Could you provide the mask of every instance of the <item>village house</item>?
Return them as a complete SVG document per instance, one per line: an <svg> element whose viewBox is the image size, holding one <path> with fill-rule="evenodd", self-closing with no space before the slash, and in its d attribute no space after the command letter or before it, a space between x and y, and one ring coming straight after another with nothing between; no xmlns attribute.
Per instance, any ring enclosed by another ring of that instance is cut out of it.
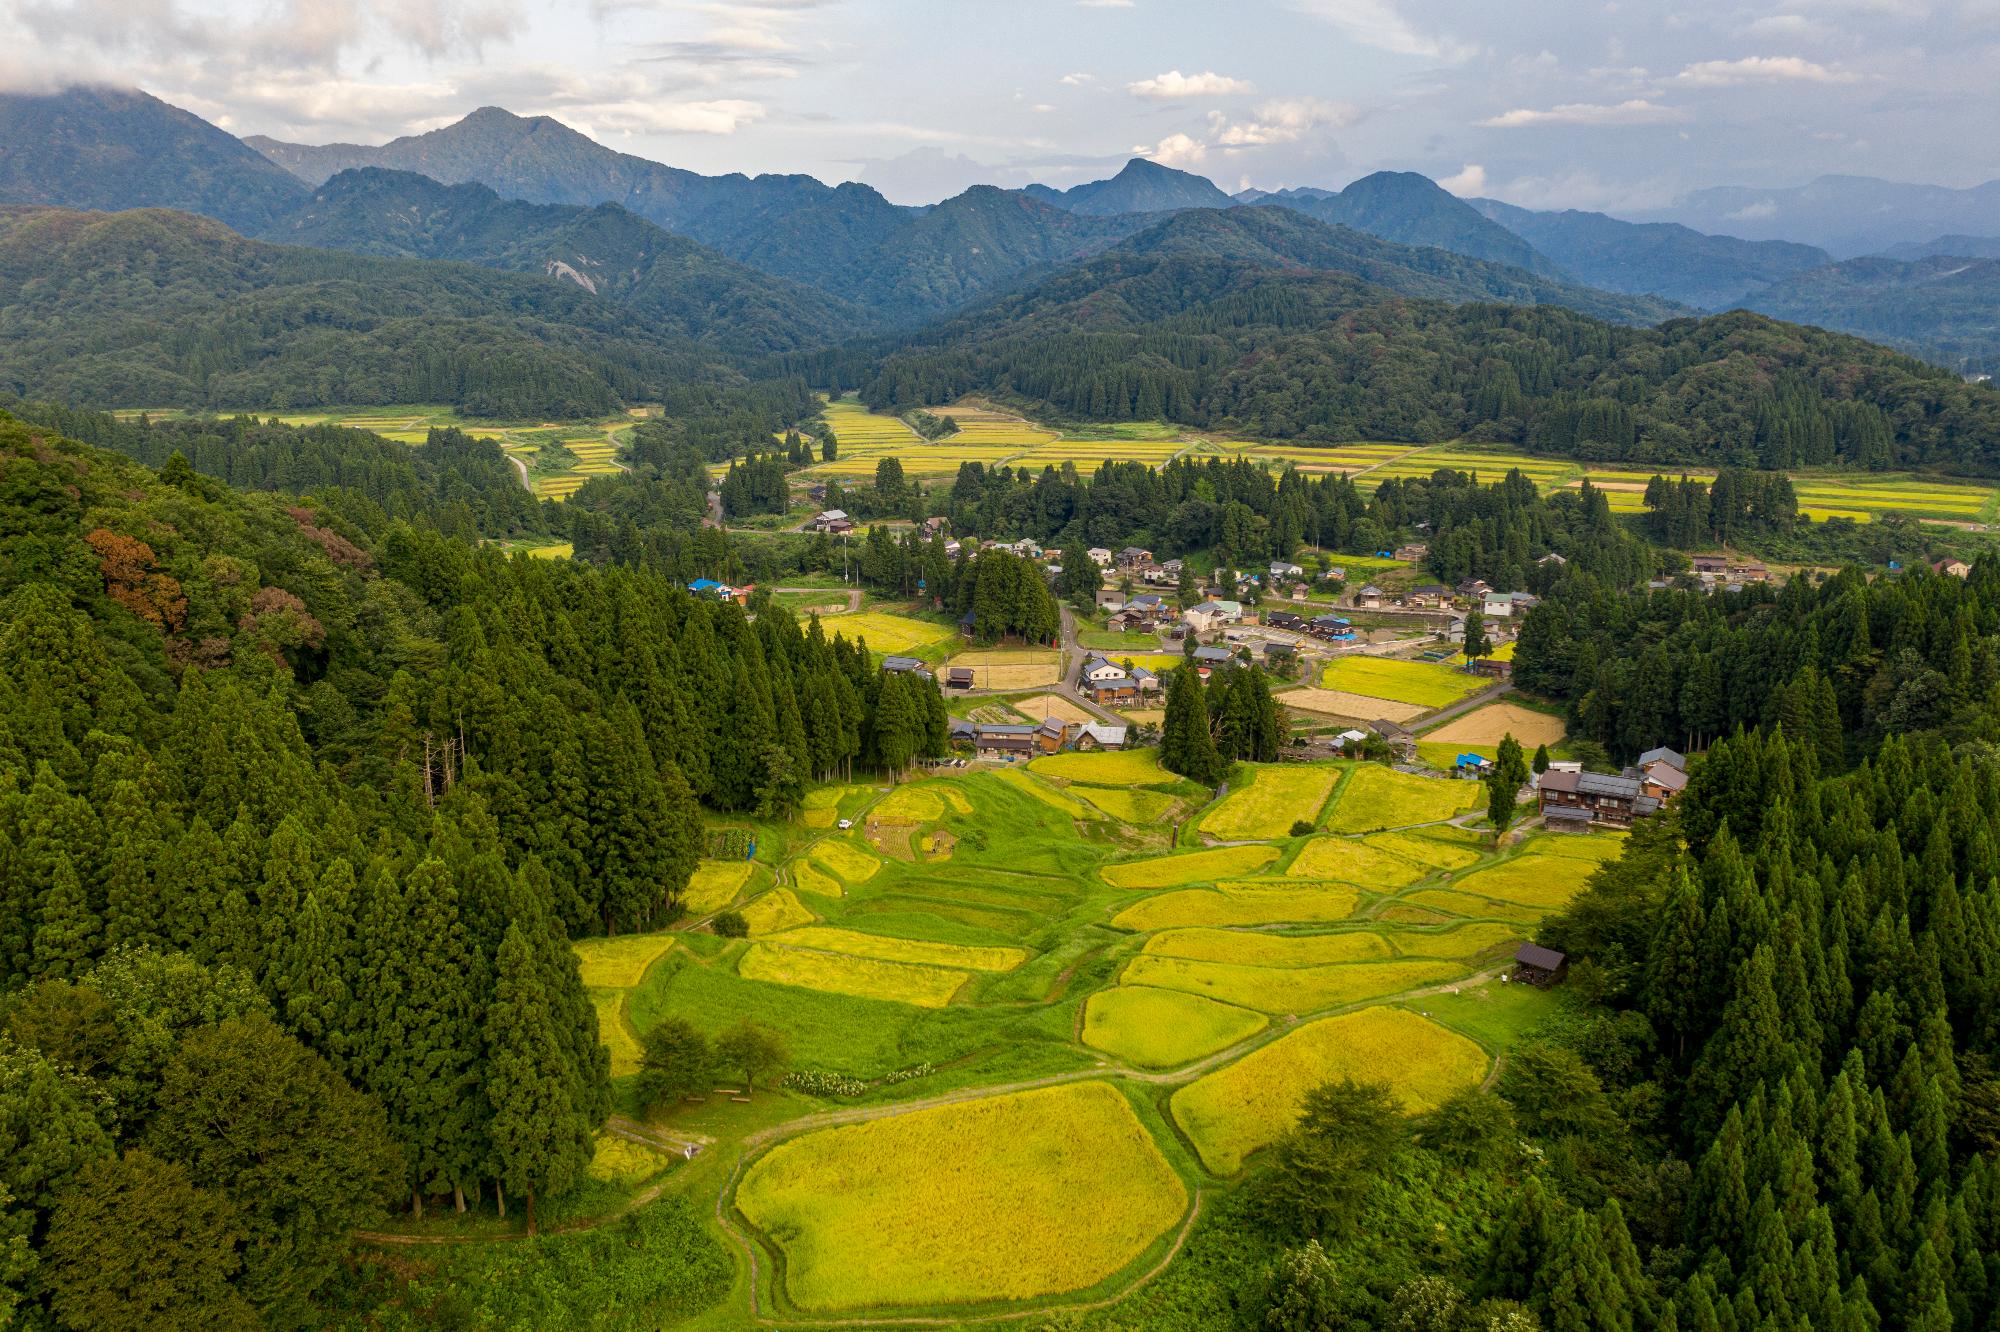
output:
<svg viewBox="0 0 2000 1332"><path fill-rule="evenodd" d="M1965 561L1951 556L1934 562L1931 567L1937 573L1962 579L1969 577L1971 566Z"/></svg>
<svg viewBox="0 0 2000 1332"><path fill-rule="evenodd" d="M1088 549L1086 553L1089 559L1101 568L1109 568L1114 562L1114 555L1108 548L1094 547Z"/></svg>
<svg viewBox="0 0 2000 1332"><path fill-rule="evenodd" d="M1310 622L1307 632L1314 637L1329 641L1348 641L1354 637L1350 621L1344 617L1328 614L1316 617Z"/></svg>
<svg viewBox="0 0 2000 1332"><path fill-rule="evenodd" d="M1371 584L1363 587L1355 595L1354 602L1357 607L1364 609L1380 609L1383 603L1384 593L1380 588Z"/></svg>
<svg viewBox="0 0 2000 1332"><path fill-rule="evenodd" d="M1490 584L1481 579L1468 579L1457 584L1454 590L1456 599L1467 602L1476 602L1492 589Z"/></svg>
<svg viewBox="0 0 2000 1332"><path fill-rule="evenodd" d="M1537 565L1544 566L1552 565L1563 566L1568 563L1565 557L1555 552L1549 552L1536 561Z"/></svg>
<svg viewBox="0 0 2000 1332"><path fill-rule="evenodd" d="M1036 727L1029 725L1006 725L980 724L975 727L973 746L979 758L1011 761L1018 758L1030 758L1037 752Z"/></svg>
<svg viewBox="0 0 2000 1332"><path fill-rule="evenodd" d="M1189 631L1198 635L1212 632L1231 621L1222 608L1223 603L1210 602L1192 607L1182 613L1182 621Z"/></svg>
<svg viewBox="0 0 2000 1332"><path fill-rule="evenodd" d="M1120 568L1133 569L1151 563L1153 556L1151 551L1133 546L1128 546L1117 553L1116 561Z"/></svg>
<svg viewBox="0 0 2000 1332"><path fill-rule="evenodd" d="M943 553L948 557L956 558L964 548L958 540L949 540L944 544Z"/></svg>
<svg viewBox="0 0 2000 1332"><path fill-rule="evenodd" d="M1511 660L1486 657L1470 662L1472 673L1496 680L1511 680L1513 665Z"/></svg>
<svg viewBox="0 0 2000 1332"><path fill-rule="evenodd" d="M975 681L974 671L971 667L950 667L946 674L945 684L948 688L964 690L973 688Z"/></svg>
<svg viewBox="0 0 2000 1332"><path fill-rule="evenodd" d="M1077 728L1073 743L1075 749L1086 752L1124 749L1127 742L1128 730L1127 726L1096 723L1087 723Z"/></svg>
<svg viewBox="0 0 2000 1332"><path fill-rule="evenodd" d="M1565 973L1567 964L1565 954L1533 943L1525 943L1516 951L1512 980L1545 988L1560 981Z"/></svg>
<svg viewBox="0 0 2000 1332"><path fill-rule="evenodd" d="M909 674L928 681L933 680L933 675L924 662L912 657L896 655L884 656L881 666L883 673Z"/></svg>
<svg viewBox="0 0 2000 1332"><path fill-rule="evenodd" d="M1770 574L1767 566L1760 561L1744 561L1730 564L1727 575L1737 583L1770 582Z"/></svg>
<svg viewBox="0 0 2000 1332"><path fill-rule="evenodd" d="M1121 669L1114 668L1113 675L1099 677L1086 682L1085 687L1093 701L1102 706L1128 702L1136 698L1138 691L1137 683Z"/></svg>
<svg viewBox="0 0 2000 1332"><path fill-rule="evenodd" d="M1690 557L1691 570L1698 576L1711 578L1725 576L1729 567L1728 557L1720 554L1695 554Z"/></svg>
<svg viewBox="0 0 2000 1332"><path fill-rule="evenodd" d="M1441 585L1427 584L1415 587L1405 594L1402 600L1404 607L1433 609L1443 607L1450 597L1449 591Z"/></svg>
<svg viewBox="0 0 2000 1332"><path fill-rule="evenodd" d="M932 539L946 532L948 528L948 520L941 516L933 516L924 520L920 527L921 535L926 539Z"/></svg>
<svg viewBox="0 0 2000 1332"><path fill-rule="evenodd" d="M838 509L829 509L819 513L806 524L806 530L834 535L850 533L855 529L855 524L845 511Z"/></svg>
<svg viewBox="0 0 2000 1332"><path fill-rule="evenodd" d="M1178 584L1183 566L1183 561L1177 559L1167 561L1162 564L1145 566L1140 573L1141 580L1151 586L1173 586Z"/></svg>
<svg viewBox="0 0 2000 1332"><path fill-rule="evenodd" d="M1162 686L1159 675L1145 667L1135 665L1129 673L1141 693L1158 692Z"/></svg>
<svg viewBox="0 0 2000 1332"><path fill-rule="evenodd" d="M1386 719L1377 719L1369 723L1369 729L1388 744L1399 762L1414 762L1418 753L1416 736L1402 725Z"/></svg>
<svg viewBox="0 0 2000 1332"><path fill-rule="evenodd" d="M1060 719L1052 717L1045 719L1035 733L1035 738L1038 749L1045 755L1055 754L1063 748L1068 738L1068 725Z"/></svg>
<svg viewBox="0 0 2000 1332"><path fill-rule="evenodd" d="M1102 656L1094 655L1086 659L1082 671L1082 679L1089 683L1121 677L1126 674L1122 667L1118 666Z"/></svg>
<svg viewBox="0 0 2000 1332"><path fill-rule="evenodd" d="M1294 579L1303 577L1305 571L1300 565L1281 561L1275 561L1270 564L1268 571L1270 578L1274 580L1285 579Z"/></svg>
<svg viewBox="0 0 2000 1332"><path fill-rule="evenodd" d="M1524 612L1539 603L1539 599L1525 592L1499 592L1490 590L1481 595L1480 609L1483 615L1494 618L1508 618L1518 612Z"/></svg>
<svg viewBox="0 0 2000 1332"><path fill-rule="evenodd" d="M1428 556L1429 548L1426 543L1410 543L1398 547L1394 552L1394 559L1410 563L1420 562Z"/></svg>
<svg viewBox="0 0 2000 1332"><path fill-rule="evenodd" d="M1640 779L1585 772L1551 772L1544 773L1538 785L1541 813L1550 829L1586 829L1593 823L1616 828L1628 828L1639 818L1649 816L1660 809L1660 800L1645 794Z"/></svg>
<svg viewBox="0 0 2000 1332"><path fill-rule="evenodd" d="M1294 612L1282 610L1276 610L1264 614L1261 619L1266 626L1302 633L1306 624L1304 617Z"/></svg>
<svg viewBox="0 0 2000 1332"><path fill-rule="evenodd" d="M1287 666L1295 660L1297 651L1295 645L1287 642L1270 641L1263 644L1263 650L1267 663L1274 667L1283 665Z"/></svg>
<svg viewBox="0 0 2000 1332"><path fill-rule="evenodd" d="M1205 680L1213 670L1231 665L1235 659L1234 654L1225 648L1214 646L1196 647L1191 659L1199 675Z"/></svg>

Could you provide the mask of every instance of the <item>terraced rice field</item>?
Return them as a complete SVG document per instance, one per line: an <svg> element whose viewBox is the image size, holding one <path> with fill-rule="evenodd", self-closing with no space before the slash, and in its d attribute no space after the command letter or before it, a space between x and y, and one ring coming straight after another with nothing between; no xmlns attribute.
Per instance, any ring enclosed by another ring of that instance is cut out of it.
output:
<svg viewBox="0 0 2000 1332"><path fill-rule="evenodd" d="M1052 445L1059 437L1057 432L1009 414L968 406L948 406L928 409L935 415L949 418L959 423L959 431L941 443L949 447L974 446L1008 446L1018 453Z"/></svg>
<svg viewBox="0 0 2000 1332"><path fill-rule="evenodd" d="M945 782L916 781L899 785L872 808L870 814L875 820L919 824L931 823L943 818L948 809L960 815L972 814L974 806L965 793L956 786Z"/></svg>
<svg viewBox="0 0 2000 1332"><path fill-rule="evenodd" d="M1082 1037L1087 1045L1143 1068L1167 1068L1185 1064L1236 1044L1260 1032L1268 1023L1266 1015L1183 992L1139 986L1122 986L1091 995L1085 1007Z"/></svg>
<svg viewBox="0 0 2000 1332"><path fill-rule="evenodd" d="M1288 462L1307 474L1341 473L1350 475L1382 466L1415 451L1417 446L1400 443L1354 443L1321 448L1282 444L1253 444L1238 447L1235 451L1254 461L1267 461L1280 468Z"/></svg>
<svg viewBox="0 0 2000 1332"><path fill-rule="evenodd" d="M1318 1084L1344 1078L1385 1084L1408 1113L1429 1110L1460 1090L1478 1085L1488 1069L1488 1056L1475 1042L1400 1008L1379 1007L1311 1023L1178 1090L1171 1099L1172 1114L1211 1170L1224 1175L1234 1174L1250 1154L1276 1141L1291 1125L1306 1092Z"/></svg>
<svg viewBox="0 0 2000 1332"><path fill-rule="evenodd" d="M1109 786L1142 786L1166 783L1177 779L1159 766L1157 751L1148 749L1087 753L1071 751L1042 757L1030 761L1029 769L1037 774L1083 784Z"/></svg>
<svg viewBox="0 0 2000 1332"><path fill-rule="evenodd" d="M776 888L761 895L746 905L742 912L751 938L762 937L809 925L816 919L812 911L805 907L789 889Z"/></svg>
<svg viewBox="0 0 2000 1332"><path fill-rule="evenodd" d="M1554 487L1576 471L1577 464L1566 460L1444 446L1439 446L1406 454L1365 474L1364 481L1373 482L1391 478L1428 477L1439 469L1475 473L1482 485L1498 483L1509 471L1518 470L1544 490Z"/></svg>
<svg viewBox="0 0 2000 1332"><path fill-rule="evenodd" d="M597 989L588 992L597 1016L600 1043L608 1049L610 1056L610 1072L613 1077L626 1076L638 1072L642 1048L624 1014L625 990Z"/></svg>
<svg viewBox="0 0 2000 1332"><path fill-rule="evenodd" d="M771 940L774 944L840 953L858 957L987 972L1006 972L1026 962L1028 954L1020 948L977 947L879 936L846 929L826 927L809 927L793 930Z"/></svg>
<svg viewBox="0 0 2000 1332"><path fill-rule="evenodd" d="M1434 869L1456 869L1475 863L1481 855L1479 834L1458 828L1437 827L1417 830L1375 833L1363 839L1368 845L1390 852Z"/></svg>
<svg viewBox="0 0 2000 1332"><path fill-rule="evenodd" d="M1385 720L1398 723L1413 721L1432 709L1423 705L1402 703L1344 691L1310 687L1283 691L1274 696L1285 707L1326 716L1364 721Z"/></svg>
<svg viewBox="0 0 2000 1332"><path fill-rule="evenodd" d="M850 446L913 445L923 443L922 439L899 418L892 415L872 413L857 399L846 398L827 403L823 413L828 425L834 432L840 451L846 451Z"/></svg>
<svg viewBox="0 0 2000 1332"><path fill-rule="evenodd" d="M1376 763L1358 764L1339 792L1333 812L1327 822L1328 831L1361 833L1445 820L1477 807L1486 797L1482 783L1438 778L1426 778L1400 773Z"/></svg>
<svg viewBox="0 0 2000 1332"><path fill-rule="evenodd" d="M1080 800L1037 779L1025 771L1014 768L999 769L992 774L995 778L1027 794L1072 818L1083 819L1092 817L1092 809Z"/></svg>
<svg viewBox="0 0 2000 1332"><path fill-rule="evenodd" d="M1285 870L1288 875L1323 880L1336 880L1379 889L1393 889L1410 885L1434 872L1434 867L1411 859L1393 850L1353 838L1341 837L1316 837L1307 842Z"/></svg>
<svg viewBox="0 0 2000 1332"><path fill-rule="evenodd" d="M843 838L828 838L815 844L811 853L812 859L850 885L865 883L879 871L882 861L852 842Z"/></svg>
<svg viewBox="0 0 2000 1332"><path fill-rule="evenodd" d="M1330 923L1349 919L1359 902L1359 890L1344 884L1286 884L1275 882L1225 883L1213 889L1186 890L1150 897L1116 914L1111 923L1118 928L1141 932L1177 927L1212 926L1216 927L1253 926L1286 923Z"/></svg>
<svg viewBox="0 0 2000 1332"><path fill-rule="evenodd" d="M1457 963L1427 960L1396 960L1320 966L1272 967L1185 960L1143 954L1131 960L1121 978L1122 983L1180 990L1271 1014L1307 1014L1342 1005L1398 993L1463 975L1465 969Z"/></svg>
<svg viewBox="0 0 2000 1332"><path fill-rule="evenodd" d="M1296 822L1315 824L1341 772L1330 765L1287 765L1240 765L1232 776L1230 794L1204 816L1199 828L1205 835L1224 841L1271 839L1287 836Z"/></svg>
<svg viewBox="0 0 2000 1332"><path fill-rule="evenodd" d="M1234 876L1251 874L1279 857L1276 848L1260 845L1228 847L1107 866L1101 872L1107 882L1119 888L1163 888L1225 879Z"/></svg>
<svg viewBox="0 0 2000 1332"><path fill-rule="evenodd" d="M1394 959L1398 951L1383 934L1366 931L1350 931L1320 935L1279 935L1250 931L1195 928L1160 932L1147 941L1143 954L1192 961L1255 967L1297 968Z"/></svg>
<svg viewBox="0 0 2000 1332"><path fill-rule="evenodd" d="M682 900L686 911L693 916L704 916L719 911L734 899L750 879L755 865L746 860L725 862L705 861L698 864Z"/></svg>
<svg viewBox="0 0 2000 1332"><path fill-rule="evenodd" d="M1427 709L1441 708L1490 686L1491 681L1437 663L1354 656L1335 659L1322 669L1319 687Z"/></svg>
<svg viewBox="0 0 2000 1332"><path fill-rule="evenodd" d="M1496 865L1464 875L1453 882L1453 889L1499 902L1548 911L1559 909L1578 893L1595 867L1595 862L1578 857L1544 854L1532 849Z"/></svg>
<svg viewBox="0 0 2000 1332"><path fill-rule="evenodd" d="M957 638L957 632L954 628L935 622L875 611L865 611L837 617L827 623L829 633L841 635L852 641L864 641L871 652L895 655L918 653Z"/></svg>
<svg viewBox="0 0 2000 1332"><path fill-rule="evenodd" d="M648 934L574 940L572 947L579 960L581 980L589 988L629 989L639 984L648 968L673 947L674 940L672 934Z"/></svg>
<svg viewBox="0 0 2000 1332"><path fill-rule="evenodd" d="M894 962L759 942L753 943L738 961L737 974L743 978L844 995L888 1000L929 1008L944 1008L964 985L970 973L924 965Z"/></svg>
<svg viewBox="0 0 2000 1332"><path fill-rule="evenodd" d="M1073 795L1109 816L1133 825L1152 825L1165 818L1177 803L1176 798L1165 793L1145 790L1097 787L1078 784L1070 788Z"/></svg>
<svg viewBox="0 0 2000 1332"><path fill-rule="evenodd" d="M1089 1082L981 1099L808 1134L779 1145L749 1167L735 1196L736 1207L783 1252L784 1292L799 1309L810 1312L1030 1299L1089 1289L1138 1259L1180 1219L1188 1204L1188 1193L1121 1094L1105 1082Z"/></svg>

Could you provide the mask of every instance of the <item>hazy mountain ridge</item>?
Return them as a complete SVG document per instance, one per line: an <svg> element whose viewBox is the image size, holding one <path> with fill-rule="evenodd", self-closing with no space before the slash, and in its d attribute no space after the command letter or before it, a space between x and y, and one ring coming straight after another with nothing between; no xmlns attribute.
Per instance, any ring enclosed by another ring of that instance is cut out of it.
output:
<svg viewBox="0 0 2000 1332"><path fill-rule="evenodd" d="M1792 322L1816 325L1862 336L1962 372L2000 373L2000 260L1944 255L1906 261L1877 256L1860 258L1809 270L1764 290L1748 302L1749 308Z"/></svg>

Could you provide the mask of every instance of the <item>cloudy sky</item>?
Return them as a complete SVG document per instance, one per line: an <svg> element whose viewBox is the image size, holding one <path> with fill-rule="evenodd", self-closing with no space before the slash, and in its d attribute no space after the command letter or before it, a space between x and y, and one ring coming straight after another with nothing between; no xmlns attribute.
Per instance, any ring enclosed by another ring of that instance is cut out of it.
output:
<svg viewBox="0 0 2000 1332"><path fill-rule="evenodd" d="M1831 172L1964 186L2000 176L2000 0L1352 0L575 0L0 0L0 85L22 88L78 75L138 85L235 131L297 140L374 142L447 123L482 104L553 115L615 147L699 171L794 171L870 182L901 203L937 199L975 182L1072 184L1107 174L1134 153L1203 172L1227 187L1337 186L1377 168L1421 170L1456 189L1530 204L1642 211L1702 185L1792 185Z"/></svg>

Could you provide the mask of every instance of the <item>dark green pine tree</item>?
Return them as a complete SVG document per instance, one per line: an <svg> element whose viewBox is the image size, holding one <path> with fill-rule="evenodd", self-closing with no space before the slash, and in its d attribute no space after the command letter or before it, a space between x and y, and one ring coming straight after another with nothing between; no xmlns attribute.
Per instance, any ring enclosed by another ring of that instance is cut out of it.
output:
<svg viewBox="0 0 2000 1332"><path fill-rule="evenodd" d="M518 925L510 925L497 957L493 999L485 1015L485 1094L494 1111L489 1128L494 1176L503 1187L525 1197L527 1234L536 1234L536 1200L571 1188L591 1158L593 1125L580 1113L572 1097L572 1084L532 950Z"/></svg>
<svg viewBox="0 0 2000 1332"><path fill-rule="evenodd" d="M122 779L113 785L102 810L106 837L103 874L105 943L110 947L123 944L156 945L162 941L163 914L154 879L165 858L165 844L154 809L135 782Z"/></svg>
<svg viewBox="0 0 2000 1332"><path fill-rule="evenodd" d="M1160 762L1167 770L1204 785L1215 786L1228 768L1219 754L1209 726L1208 711L1201 682L1192 667L1182 667L1174 670L1163 721Z"/></svg>
<svg viewBox="0 0 2000 1332"><path fill-rule="evenodd" d="M97 954L101 941L102 927L68 855L59 851L55 856L48 885L42 894L40 916L33 941L33 968L37 975L58 979L80 977Z"/></svg>
<svg viewBox="0 0 2000 1332"><path fill-rule="evenodd" d="M1463 654L1468 661L1480 660L1490 655L1491 647L1482 616L1478 614L1470 614L1466 620Z"/></svg>
<svg viewBox="0 0 2000 1332"><path fill-rule="evenodd" d="M1509 732L1499 745L1493 772L1488 781L1488 806L1489 818L1496 831L1503 833L1511 826L1517 813L1519 792L1528 779L1529 772L1526 758L1520 745Z"/></svg>

